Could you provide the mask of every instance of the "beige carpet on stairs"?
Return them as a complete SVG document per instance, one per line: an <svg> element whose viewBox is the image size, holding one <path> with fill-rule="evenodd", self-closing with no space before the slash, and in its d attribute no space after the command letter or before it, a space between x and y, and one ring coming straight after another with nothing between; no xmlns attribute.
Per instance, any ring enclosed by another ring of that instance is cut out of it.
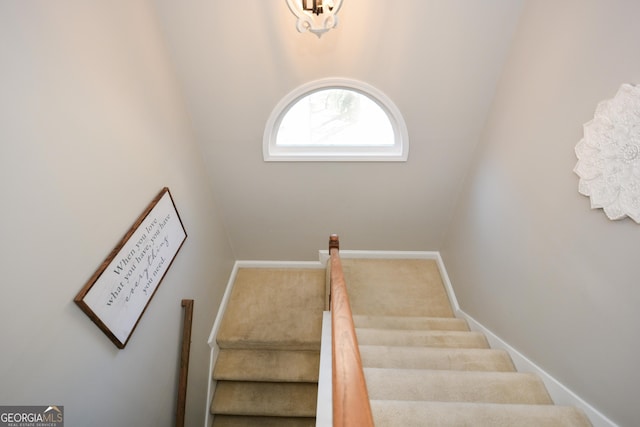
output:
<svg viewBox="0 0 640 427"><path fill-rule="evenodd" d="M266 426L307 427L315 425L320 339L325 296L325 271L317 269L292 269L242 268L238 272L224 317L217 338L220 351L213 373L216 386L211 405L214 427Z"/></svg>
<svg viewBox="0 0 640 427"><path fill-rule="evenodd" d="M484 334L470 331L464 320L455 319L435 261L427 260L401 260L347 259L342 262L354 318L375 423L377 427L402 427L435 426L439 427L478 426L494 427L511 426L540 427L563 426L590 426L590 422L582 412L575 408L555 406L540 378L533 374L516 372L509 355L504 351L490 349Z"/></svg>
<svg viewBox="0 0 640 427"><path fill-rule="evenodd" d="M300 350L319 350L322 324L322 313L324 306L325 282L325 271L320 269L289 269L243 268L238 271L229 302L216 339L220 348L250 348L255 349L277 347L277 349Z"/></svg>
<svg viewBox="0 0 640 427"><path fill-rule="evenodd" d="M393 316L453 317L453 312L436 263L430 260L343 259L342 263L353 315Z"/></svg>
<svg viewBox="0 0 640 427"><path fill-rule="evenodd" d="M435 260L342 259L354 320L376 427L461 426L499 427L514 426L532 427L589 426L589 420L577 408L554 405L542 381L534 374L517 372L508 354L504 350L491 349L484 334L470 331L466 321L455 318ZM251 268L239 270L217 338L221 350L214 369L216 388L211 404L214 427L239 427L262 426L300 427L315 426L319 353L322 318L326 295L324 270Z"/></svg>

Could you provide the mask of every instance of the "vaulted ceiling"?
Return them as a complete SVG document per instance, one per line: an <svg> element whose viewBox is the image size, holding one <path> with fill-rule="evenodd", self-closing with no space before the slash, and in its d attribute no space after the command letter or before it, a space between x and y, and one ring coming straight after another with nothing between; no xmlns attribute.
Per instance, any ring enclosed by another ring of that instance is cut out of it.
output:
<svg viewBox="0 0 640 427"><path fill-rule="evenodd" d="M194 131L237 259L314 259L330 233L340 233L346 249L438 250L447 230L465 176L473 158L518 21L522 5L522 0L486 0L478 3L465 0L405 0L394 2L379 0L345 0L339 15L339 26L322 37L298 33L285 0L251 1L155 0L171 57L192 118ZM280 99L301 84L324 77L344 77L363 81L386 93L400 109L409 129L410 151L407 163L265 163L262 158L262 138L266 120Z"/></svg>

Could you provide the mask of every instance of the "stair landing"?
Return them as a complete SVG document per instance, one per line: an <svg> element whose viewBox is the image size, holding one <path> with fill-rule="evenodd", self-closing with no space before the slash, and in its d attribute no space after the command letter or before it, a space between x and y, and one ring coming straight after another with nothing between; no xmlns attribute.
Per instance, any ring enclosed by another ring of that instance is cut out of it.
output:
<svg viewBox="0 0 640 427"><path fill-rule="evenodd" d="M321 269L295 269L241 268L238 272L225 314L217 336L219 348L314 350L319 350L325 297L325 271Z"/></svg>
<svg viewBox="0 0 640 427"><path fill-rule="evenodd" d="M437 264L435 260L413 259L342 259L343 270L353 315L397 316L450 317L454 317L450 302L441 278Z"/></svg>
<svg viewBox="0 0 640 427"><path fill-rule="evenodd" d="M214 417L212 427L264 426L305 427L315 426L315 418L322 319L325 301L325 269L312 269L240 268L216 339L220 350L213 374L216 385L210 409Z"/></svg>

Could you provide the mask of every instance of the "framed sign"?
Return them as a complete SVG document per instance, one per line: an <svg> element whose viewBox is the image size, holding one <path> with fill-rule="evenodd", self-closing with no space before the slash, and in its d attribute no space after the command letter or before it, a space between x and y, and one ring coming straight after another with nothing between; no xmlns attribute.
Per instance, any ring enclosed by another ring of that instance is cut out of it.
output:
<svg viewBox="0 0 640 427"><path fill-rule="evenodd" d="M164 187L158 194L73 300L111 340L120 350L125 347L146 308L185 240L187 235L168 188Z"/></svg>

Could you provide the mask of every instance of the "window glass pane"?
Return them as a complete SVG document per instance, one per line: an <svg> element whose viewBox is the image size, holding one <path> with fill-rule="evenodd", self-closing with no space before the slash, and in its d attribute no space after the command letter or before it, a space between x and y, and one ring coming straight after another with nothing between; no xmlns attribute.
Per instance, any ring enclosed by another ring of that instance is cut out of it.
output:
<svg viewBox="0 0 640 427"><path fill-rule="evenodd" d="M263 159L267 161L407 161L409 148L408 133L406 125L398 108L384 93L365 83L355 80L340 78L328 78L309 82L295 89L283 98L274 108L267 121L263 136Z"/></svg>
<svg viewBox="0 0 640 427"><path fill-rule="evenodd" d="M276 146L393 146L395 142L394 131L387 113L374 101L368 97L356 91L346 89L331 88L316 91L298 100L286 113L283 117L277 132Z"/></svg>

